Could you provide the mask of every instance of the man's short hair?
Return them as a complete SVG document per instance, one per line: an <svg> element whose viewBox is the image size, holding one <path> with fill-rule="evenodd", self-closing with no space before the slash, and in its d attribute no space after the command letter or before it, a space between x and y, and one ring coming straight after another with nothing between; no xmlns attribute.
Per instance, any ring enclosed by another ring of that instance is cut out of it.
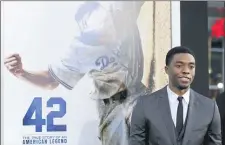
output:
<svg viewBox="0 0 225 145"><path fill-rule="evenodd" d="M171 62L173 58L173 57L175 54L186 53L191 54L195 59L195 56L192 50L184 46L178 46L176 47L175 47L169 50L166 56L166 60L165 60L166 62L166 66L168 66Z"/></svg>

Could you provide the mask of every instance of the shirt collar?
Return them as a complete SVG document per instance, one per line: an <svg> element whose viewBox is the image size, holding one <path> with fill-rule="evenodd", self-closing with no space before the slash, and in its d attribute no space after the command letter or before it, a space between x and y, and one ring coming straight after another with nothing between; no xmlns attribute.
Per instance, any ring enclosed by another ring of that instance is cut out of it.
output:
<svg viewBox="0 0 225 145"><path fill-rule="evenodd" d="M170 86L167 86L167 90L168 96L170 102L174 102L178 100L176 99L180 96L178 95L172 91L169 87ZM183 95L181 96L183 97L185 102L188 104L189 104L190 98L190 89L188 89L188 91Z"/></svg>

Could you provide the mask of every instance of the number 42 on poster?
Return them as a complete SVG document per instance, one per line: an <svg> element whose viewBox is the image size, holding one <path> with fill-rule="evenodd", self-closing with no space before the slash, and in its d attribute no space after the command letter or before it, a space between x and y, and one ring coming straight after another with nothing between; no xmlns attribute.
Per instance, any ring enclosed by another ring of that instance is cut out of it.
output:
<svg viewBox="0 0 225 145"><path fill-rule="evenodd" d="M64 125L55 125L53 120L55 119L53 118L62 118L65 116L66 112L66 102L63 98L59 97L53 97L48 100L46 104L46 105L42 103L42 98L40 97L35 97L29 107L24 117L23 118L23 126L29 126L34 125L35 127L35 131L38 132L42 132L42 126L46 125L47 127L47 132L60 132L67 131L67 127L64 123ZM50 111L46 116L46 120L44 117L43 119L42 111L42 107L45 106L49 108L51 108L55 105L59 104L59 110L57 111ZM35 112L35 116L33 120L32 117Z"/></svg>

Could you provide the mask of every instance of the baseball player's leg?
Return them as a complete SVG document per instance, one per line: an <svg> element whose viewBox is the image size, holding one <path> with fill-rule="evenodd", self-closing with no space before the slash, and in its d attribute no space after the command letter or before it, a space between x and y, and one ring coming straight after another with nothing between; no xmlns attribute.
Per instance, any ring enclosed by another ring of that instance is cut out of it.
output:
<svg viewBox="0 0 225 145"><path fill-rule="evenodd" d="M110 98L107 103L104 99L102 102L100 109L104 110L104 111L101 118L100 127L100 137L103 144L104 145L126 145L128 144L129 130L131 113L138 97L147 92L145 86L138 83L138 86L134 88L135 93L129 94L124 99L123 93L118 93ZM111 101L109 100L113 98L115 98Z"/></svg>
<svg viewBox="0 0 225 145"><path fill-rule="evenodd" d="M128 129L125 118L125 109L123 104L118 101L113 102L105 103L105 111L101 119L100 126L100 138L102 142L103 145L127 145L128 131Z"/></svg>

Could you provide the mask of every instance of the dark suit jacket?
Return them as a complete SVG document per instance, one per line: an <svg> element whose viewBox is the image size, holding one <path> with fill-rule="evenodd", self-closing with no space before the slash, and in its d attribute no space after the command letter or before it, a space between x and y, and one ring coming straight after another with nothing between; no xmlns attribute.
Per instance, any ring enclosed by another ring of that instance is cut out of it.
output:
<svg viewBox="0 0 225 145"><path fill-rule="evenodd" d="M131 121L130 136L129 141L129 145L177 145L177 141L174 124L171 115L168 96L166 87L151 94L140 97L133 111ZM186 127L182 143L182 145L202 145L204 142L204 145L221 145L221 128L219 111L217 105L213 100L203 96L192 90L190 92L190 98L188 115Z"/></svg>
<svg viewBox="0 0 225 145"><path fill-rule="evenodd" d="M225 145L225 92L224 92L217 97L217 102L221 117L221 123L222 137L222 145Z"/></svg>

